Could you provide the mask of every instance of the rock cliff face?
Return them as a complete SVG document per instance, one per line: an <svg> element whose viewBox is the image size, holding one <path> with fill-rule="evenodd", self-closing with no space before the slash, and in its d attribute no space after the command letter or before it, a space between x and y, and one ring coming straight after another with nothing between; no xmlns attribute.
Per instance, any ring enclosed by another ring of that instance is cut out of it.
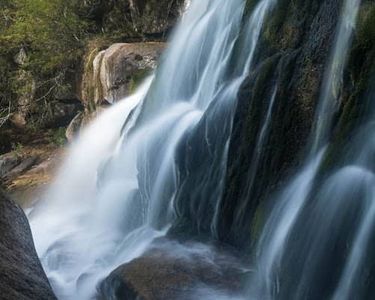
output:
<svg viewBox="0 0 375 300"><path fill-rule="evenodd" d="M237 106L231 136L223 199L219 208L217 233L219 240L243 249L248 249L255 240L259 229L264 221L265 200L290 178L297 166L301 164L311 131L326 67L329 61L339 18L344 1L338 0L326 0L296 1L282 0L277 2L264 27L248 78L244 81L238 95ZM339 141L343 146L341 125L349 134L357 124L359 112L367 105L358 103L368 87L369 80L373 75L373 62L368 62L373 53L373 42L374 38L369 29L374 19L374 4L365 1L362 5L357 32L355 36L348 64L344 74L344 84L339 97L340 107L336 116L331 133L332 138ZM186 155L181 158L181 186L185 190L178 194L176 202L181 213L172 230L174 233L187 232L212 239L211 224L215 208L211 201L202 199L191 204L189 192L198 183L186 175L193 170L186 170L184 166L205 164L207 160L203 156L199 162L196 155ZM267 106L274 90L278 101L273 109L269 136L260 155L254 175L256 179L255 184L251 183L252 161L259 132L267 113ZM201 140L204 122L189 141L201 145L200 152L211 153ZM249 12L258 1L248 1ZM330 146L337 150L337 141ZM350 141L350 136L346 136L346 141ZM205 195L206 199L210 199L211 195Z"/></svg>
<svg viewBox="0 0 375 300"><path fill-rule="evenodd" d="M241 246L253 232L256 214L261 215L261 203L287 177L293 166L299 165L311 130L325 68L328 62L343 1L334 0L322 1L285 1L279 1L265 27L260 44L254 69L240 91L229 153L227 180L221 209L222 213L220 234L223 240ZM256 172L257 183L248 192L250 167L258 132L265 116L267 100L275 86L277 86L276 96L278 100L274 112L269 139L262 152Z"/></svg>
<svg viewBox="0 0 375 300"><path fill-rule="evenodd" d="M36 253L27 219L21 208L11 201L0 191L0 299L8 300L13 299L28 300L32 299L49 300L56 299L52 291L46 276L43 270Z"/></svg>

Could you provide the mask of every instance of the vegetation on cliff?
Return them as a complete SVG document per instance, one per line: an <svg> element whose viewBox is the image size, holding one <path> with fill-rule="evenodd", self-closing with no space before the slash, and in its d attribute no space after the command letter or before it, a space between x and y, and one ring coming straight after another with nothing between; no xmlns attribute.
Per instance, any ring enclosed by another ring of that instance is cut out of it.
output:
<svg viewBox="0 0 375 300"><path fill-rule="evenodd" d="M0 54L2 62L1 67L1 87L0 104L9 110L3 110L3 119L17 108L17 98L24 94L30 85L34 85L36 102L39 107L43 106L44 110L48 110L48 99L55 94L63 92L67 87L64 83L65 76L70 69L74 69L76 63L81 55L85 37L88 32L89 22L78 15L77 8L78 2L74 0L68 1L54 0L50 1L42 0L31 1L25 0L17 0L13 1L1 0L0 5L1 10L0 19L2 30L0 34ZM28 79L18 80L26 75Z"/></svg>
<svg viewBox="0 0 375 300"><path fill-rule="evenodd" d="M123 0L119 1L37 0L0 0L0 126L6 124L9 119L18 125L36 128L49 127L53 122L54 100L70 100L74 98L79 100L79 90L81 77L83 70L85 52L93 41L103 49L115 42L128 42L163 39L179 13L182 1L174 1L171 5L170 1L135 1Z"/></svg>

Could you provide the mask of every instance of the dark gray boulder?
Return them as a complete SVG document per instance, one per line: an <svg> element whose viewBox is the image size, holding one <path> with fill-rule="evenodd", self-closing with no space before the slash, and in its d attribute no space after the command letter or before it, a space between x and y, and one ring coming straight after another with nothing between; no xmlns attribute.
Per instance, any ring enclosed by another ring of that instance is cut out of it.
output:
<svg viewBox="0 0 375 300"><path fill-rule="evenodd" d="M6 197L0 188L0 299L9 300L15 299L20 300L43 300L56 299L41 265L36 252L27 218L21 208L12 201Z"/></svg>

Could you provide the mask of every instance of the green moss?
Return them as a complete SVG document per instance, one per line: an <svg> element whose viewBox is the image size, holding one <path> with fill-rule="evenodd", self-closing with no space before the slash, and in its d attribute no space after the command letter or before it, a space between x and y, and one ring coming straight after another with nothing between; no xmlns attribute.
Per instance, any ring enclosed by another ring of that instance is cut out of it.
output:
<svg viewBox="0 0 375 300"><path fill-rule="evenodd" d="M147 68L145 69L141 69L136 72L131 78L129 84L129 92L133 94L138 87L151 71L151 70Z"/></svg>

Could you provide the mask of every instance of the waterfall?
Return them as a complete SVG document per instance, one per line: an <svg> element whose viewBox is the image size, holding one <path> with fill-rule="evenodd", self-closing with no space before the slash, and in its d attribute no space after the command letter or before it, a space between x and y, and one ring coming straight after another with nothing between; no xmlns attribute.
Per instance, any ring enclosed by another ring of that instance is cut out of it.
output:
<svg viewBox="0 0 375 300"><path fill-rule="evenodd" d="M355 221L349 214L349 210L362 209L351 206L361 190L365 188L365 204L368 208L368 212L359 226L357 237L343 275L332 299L351 299L351 288L350 284L360 263L359 244L363 246L368 235L373 218L373 175L367 171L349 167L332 175L323 186L319 187L320 195L316 196L315 185L318 181L319 171L325 156L331 128L334 115L337 111L344 71L360 4L360 0L345 0L343 6L330 59L323 79L319 103L316 111L315 122L311 137L312 141L305 164L302 168L275 200L276 204L271 213L263 230L256 252L256 271L251 275L249 293L251 299L310 299L325 298L332 295L324 294L323 283L330 282L335 276L340 277L336 269L330 273L332 278L322 275L322 268L326 267L323 262L329 263L327 257L334 259L329 252L332 245L329 239L334 240L335 232L340 231L338 224L342 224L341 234L345 231L344 227L345 222ZM290 279L281 279L284 272ZM326 288L335 290L335 282L331 287ZM339 232L335 238L339 239ZM341 214L340 210L346 211Z"/></svg>
<svg viewBox="0 0 375 300"><path fill-rule="evenodd" d="M323 31L324 35L336 25L332 49L317 56L327 57L311 127L300 167L285 181L279 180L262 195L268 202L262 220L247 220L249 203L261 203L252 194L260 195L257 176L274 150L273 133L295 129L283 115L289 107L280 107L289 95L294 100L315 89L315 82L302 85L294 82L297 75L306 78L305 71L320 74L315 64L306 62L312 52L322 50L313 40L307 51L299 45L307 38L296 27L308 24L303 12L284 27L283 41L275 41L269 30L289 11L284 8L299 8L295 1L279 3L275 0L186 0L186 11L172 34L168 48L162 57L158 68L138 89L136 93L109 108L90 125L73 145L54 182L29 214L37 251L55 292L60 299L93 299L97 286L117 267L139 257L152 247L154 242L181 235L217 242L232 241L221 236L238 230L251 231L241 225L259 222L263 227L254 249L245 249L251 260L240 272L246 272L246 299L368 299L372 291L365 276L374 276L375 218L375 111L368 112L353 131L344 156L335 159L334 169L327 166L334 143L334 132L336 118L342 107L345 74L361 0L324 1L323 9L334 9L341 5L337 25L334 17ZM199 254L212 261L210 252L213 248L192 243L187 246L173 242L163 244L163 251L193 257ZM241 106L238 95L250 80L258 81L249 87L267 82L264 90L251 96L265 98ZM210 286L201 285L191 294L191 299L232 299L225 294L218 293ZM239 167L241 159L230 165L231 148L240 139L246 140L239 153L251 153L248 165ZM239 110L243 107L255 114L258 103L262 115L256 117L256 125L242 136L242 127L253 126L251 116L242 116ZM232 166L238 174L240 188L225 198L231 176ZM312 110L307 103L298 103L303 111L302 117L308 116ZM235 122L237 113L247 120L239 120L238 133ZM370 103L375 93L370 93L365 100ZM330 10L324 14L324 19L332 17ZM276 118L289 124L274 124ZM318 13L316 28L322 15ZM271 24L264 25L272 15ZM222 232L227 224L231 230Z"/></svg>
<svg viewBox="0 0 375 300"><path fill-rule="evenodd" d="M250 68L264 21L276 0L263 0L259 2L251 15L245 16L245 0L195 0L190 3L189 8L174 32L170 44L155 75L148 79L134 95L119 102L99 117L71 147L70 152L55 181L29 216L37 250L45 270L59 299L91 299L95 293L95 286L118 266L129 261L142 254L155 238L165 235L174 220L184 213L180 196L190 194L195 197L187 206L213 205L217 209L222 189L232 122L238 91ZM197 161L189 163L181 158L179 149L185 145ZM205 217L215 235L217 212L210 217ZM188 193L183 192L192 177L198 184ZM188 144L193 138L199 138L202 143ZM196 162L203 159L208 163L197 166ZM234 55L237 45L242 45L241 50ZM194 168L194 176L185 176ZM200 209L193 210L199 219ZM182 168L183 163L188 165L188 171ZM208 192L214 196L205 198Z"/></svg>

